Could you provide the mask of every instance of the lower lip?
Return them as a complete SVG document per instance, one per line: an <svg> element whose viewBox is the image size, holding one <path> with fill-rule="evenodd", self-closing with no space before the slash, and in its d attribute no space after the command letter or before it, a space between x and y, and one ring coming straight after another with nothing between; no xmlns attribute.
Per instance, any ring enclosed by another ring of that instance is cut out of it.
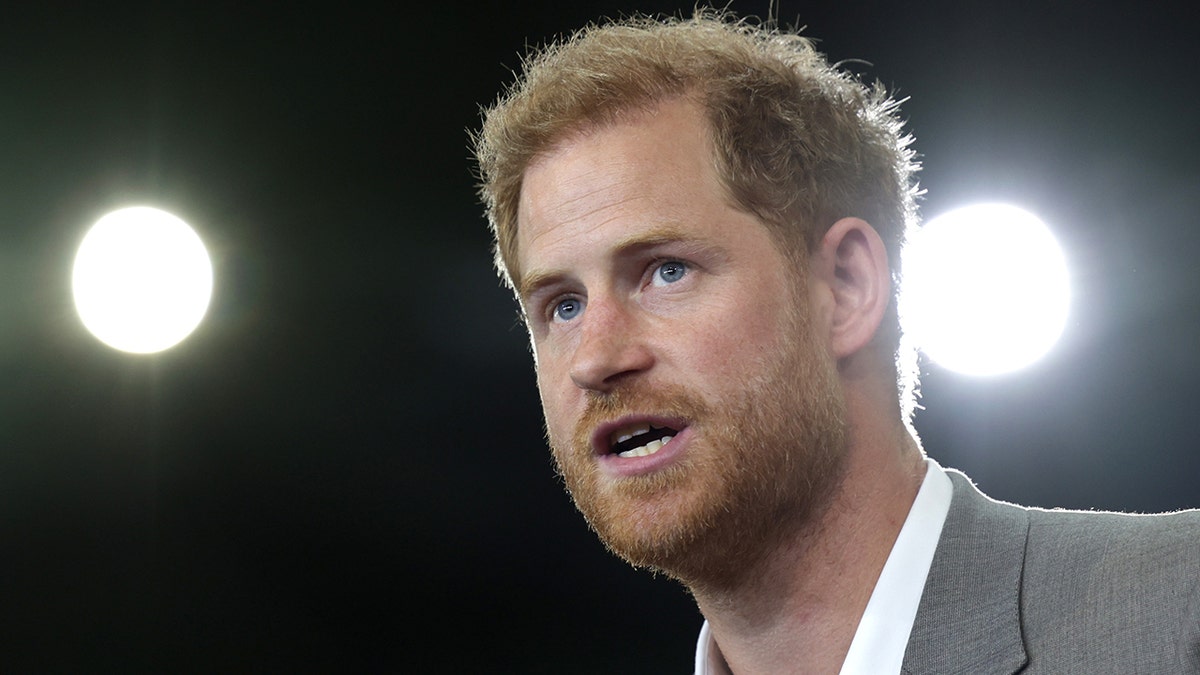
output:
<svg viewBox="0 0 1200 675"><path fill-rule="evenodd" d="M603 472L616 476L632 476L646 474L661 470L672 463L686 450L685 446L690 439L690 428L685 428L676 434L668 443L653 454L639 457L621 457L615 454L602 455L598 457L598 464Z"/></svg>

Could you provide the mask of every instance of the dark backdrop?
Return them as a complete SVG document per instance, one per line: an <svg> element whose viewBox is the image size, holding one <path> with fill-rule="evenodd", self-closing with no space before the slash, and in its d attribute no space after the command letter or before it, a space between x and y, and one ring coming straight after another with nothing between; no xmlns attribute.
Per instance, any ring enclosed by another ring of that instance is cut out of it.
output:
<svg viewBox="0 0 1200 675"><path fill-rule="evenodd" d="M691 2L590 2L440 3L392 8L360 3L66 3L7 10L0 24L0 562L0 667L7 672L688 672L699 616L680 587L630 570L605 554L570 506L544 449L532 370L514 306L490 270L489 239L475 199L467 131L517 67L522 50L607 13L690 11ZM1162 511L1200 504L1200 465L1191 435L1198 390L1198 209L1196 44L1184 4L1059 2L805 3L781 1L780 20L802 25L828 55L897 90L923 158L926 216L979 199L1012 201L1043 216L1061 239L1072 269L1072 314L1063 340L1045 360L1021 373L989 379L960 378L927 364L919 427L930 455L973 476L992 496L1036 505ZM87 227L106 210L135 202L170 209L197 228L215 258L216 290L208 318L188 342L156 357L114 353L88 336L73 315L68 282L72 253ZM733 0L734 11L763 16L767 3Z"/></svg>

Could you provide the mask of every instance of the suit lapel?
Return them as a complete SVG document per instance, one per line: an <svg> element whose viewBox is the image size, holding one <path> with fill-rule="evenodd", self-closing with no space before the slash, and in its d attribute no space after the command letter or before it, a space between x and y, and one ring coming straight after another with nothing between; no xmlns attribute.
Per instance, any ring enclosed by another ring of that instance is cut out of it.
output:
<svg viewBox="0 0 1200 675"><path fill-rule="evenodd" d="M1020 588L1029 523L1028 514L1018 507L993 501L981 494L962 473L948 470L954 486L952 501L920 603L905 655L902 672L908 675L922 675L926 673L992 673L1010 675L1020 670L1027 661L1021 630L1019 608Z"/></svg>

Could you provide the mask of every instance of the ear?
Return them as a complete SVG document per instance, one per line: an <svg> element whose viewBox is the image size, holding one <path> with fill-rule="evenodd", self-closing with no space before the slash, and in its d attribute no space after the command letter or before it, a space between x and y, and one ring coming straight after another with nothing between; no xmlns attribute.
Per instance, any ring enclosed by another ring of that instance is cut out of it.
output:
<svg viewBox="0 0 1200 675"><path fill-rule="evenodd" d="M829 300L829 343L834 357L840 360L857 352L870 343L879 328L891 299L891 275L886 248L876 230L867 222L858 218L843 218L835 223L824 236L814 256L814 270L819 282L826 286Z"/></svg>

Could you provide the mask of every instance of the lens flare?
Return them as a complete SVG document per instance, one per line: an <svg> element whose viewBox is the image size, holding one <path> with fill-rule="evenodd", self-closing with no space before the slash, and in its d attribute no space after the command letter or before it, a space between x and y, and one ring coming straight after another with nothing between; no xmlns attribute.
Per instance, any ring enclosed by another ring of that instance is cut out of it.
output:
<svg viewBox="0 0 1200 675"><path fill-rule="evenodd" d="M212 265L205 247L198 236L184 221L169 213L149 207L131 207L110 213L96 222L83 239L74 260L72 286L76 309L83 324L97 339L118 350L134 353L155 353L174 346L191 334L205 316L211 296L213 281Z"/></svg>
<svg viewBox="0 0 1200 675"><path fill-rule="evenodd" d="M969 375L993 375L1019 370L1044 356L1060 337L1065 327L1070 299L1068 271L1064 255L1048 227L1033 214L1006 204L980 204L955 210L929 221L910 242L904 253L905 284L901 310L906 333L931 360L948 369Z"/></svg>

